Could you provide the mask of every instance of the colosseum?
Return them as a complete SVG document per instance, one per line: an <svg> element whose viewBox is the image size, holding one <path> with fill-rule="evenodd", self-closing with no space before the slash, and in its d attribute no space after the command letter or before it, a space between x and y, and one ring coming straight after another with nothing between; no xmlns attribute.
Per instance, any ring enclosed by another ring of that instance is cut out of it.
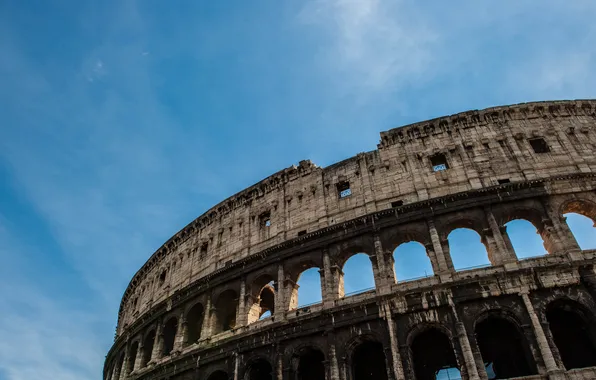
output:
<svg viewBox="0 0 596 380"><path fill-rule="evenodd" d="M240 380L489 379L596 379L596 249L581 249L565 218L566 213L578 213L596 222L596 99L528 103L465 112L380 132L378 148L323 168L307 160L276 173L211 208L164 243L135 274L124 293L119 311L115 340L105 360L104 379ZM490 265L459 270L453 265L448 235L461 227L478 233ZM393 253L399 245L413 241L423 244L434 274L413 280L396 279ZM515 250L505 224L521 218L534 225L548 254L522 259ZM344 263L359 252L369 256L374 276L374 288L354 295L344 294ZM298 281L302 272L317 267L321 284L321 302L298 307Z"/></svg>

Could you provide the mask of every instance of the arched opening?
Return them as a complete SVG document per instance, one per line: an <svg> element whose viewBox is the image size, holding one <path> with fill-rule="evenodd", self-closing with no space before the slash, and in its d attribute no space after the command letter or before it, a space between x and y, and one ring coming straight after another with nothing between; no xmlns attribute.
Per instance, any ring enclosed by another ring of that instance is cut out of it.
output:
<svg viewBox="0 0 596 380"><path fill-rule="evenodd" d="M575 213L566 213L565 215L567 223L578 244L582 250L592 249L596 249L596 222L588 217L586 216Z"/></svg>
<svg viewBox="0 0 596 380"><path fill-rule="evenodd" d="M325 358L322 352L313 348L308 348L299 355L296 373L296 380L325 380L325 366L324 364Z"/></svg>
<svg viewBox="0 0 596 380"><path fill-rule="evenodd" d="M204 315L204 309L202 304L198 303L193 306L188 312L186 317L187 327L186 335L187 334L186 340L187 344L192 344L196 342L200 339Z"/></svg>
<svg viewBox="0 0 596 380"><path fill-rule="evenodd" d="M506 319L498 317L489 317L476 325L475 330L476 338L489 379L502 379L525 376L535 374L533 367L528 360L528 352L526 339L514 325Z"/></svg>
<svg viewBox="0 0 596 380"><path fill-rule="evenodd" d="M219 370L210 374L207 380L229 380L229 377L227 373L223 371Z"/></svg>
<svg viewBox="0 0 596 380"><path fill-rule="evenodd" d="M253 303L249 309L248 322L249 324L254 322L258 320L264 319L264 315L271 316L271 314L275 309L275 296L274 281L272 280L260 287L256 296L257 297L253 296Z"/></svg>
<svg viewBox="0 0 596 380"><path fill-rule="evenodd" d="M152 330L146 335L143 346L142 352L142 356L141 367L145 367L148 364L152 357L152 353L155 339L155 334L156 336L155 330Z"/></svg>
<svg viewBox="0 0 596 380"><path fill-rule="evenodd" d="M353 380L387 380L387 372L385 354L381 343L372 341L365 341L357 346L352 357L352 362Z"/></svg>
<svg viewBox="0 0 596 380"><path fill-rule="evenodd" d="M460 373L455 355L448 336L436 328L430 328L416 336L412 342L411 347L415 376L416 380L457 379Z"/></svg>
<svg viewBox="0 0 596 380"><path fill-rule="evenodd" d="M234 329L236 322L237 296L235 291L229 289L220 294L215 305L216 311L215 333L219 333Z"/></svg>
<svg viewBox="0 0 596 380"><path fill-rule="evenodd" d="M132 372L134 369L134 367L137 355L139 345L139 341L134 341L136 342L133 342L130 348L129 355L129 359L127 365L126 373L128 374Z"/></svg>
<svg viewBox="0 0 596 380"><path fill-rule="evenodd" d="M273 372L271 364L265 359L260 359L251 363L248 368L245 375L244 380L273 380L273 376L272 372Z"/></svg>
<svg viewBox="0 0 596 380"><path fill-rule="evenodd" d="M172 351L174 347L175 339L177 331L178 323L177 318L172 317L165 323L163 333L163 355L165 356L169 355Z"/></svg>
<svg viewBox="0 0 596 380"><path fill-rule="evenodd" d="M431 262L428 256L426 249L421 243L415 241L400 244L393 252L394 262L394 270L396 278L396 281L404 281L427 277L434 275Z"/></svg>
<svg viewBox="0 0 596 380"><path fill-rule="evenodd" d="M364 292L373 289L375 285L372 263L368 255L364 253L358 253L351 256L344 264L342 269L343 275L341 275L338 292L339 292L339 298Z"/></svg>
<svg viewBox="0 0 596 380"><path fill-rule="evenodd" d="M117 362L116 366L114 370L114 377L115 379L119 379L121 374L121 371L125 369L123 368L124 362L124 356L125 358L124 352L122 352Z"/></svg>
<svg viewBox="0 0 596 380"><path fill-rule="evenodd" d="M541 236L536 227L529 221L522 219L514 219L505 224L508 237L512 245L518 259L522 259L527 258L541 256L548 254Z"/></svg>
<svg viewBox="0 0 596 380"><path fill-rule="evenodd" d="M491 265L486 247L483 243L479 234L474 230L467 228L457 228L448 235L449 252L455 270L461 270L470 269L476 267L490 266Z"/></svg>
<svg viewBox="0 0 596 380"><path fill-rule="evenodd" d="M546 312L546 316L553 339L566 369L580 368L596 366L596 336L595 331L596 327L596 323L592 317L587 317L587 313L582 312L584 307L574 302L566 301L560 301L549 305Z"/></svg>
<svg viewBox="0 0 596 380"><path fill-rule="evenodd" d="M321 280L319 270L317 267L312 267L299 274L296 284L292 290L290 300L289 309L292 310L301 307L322 302L322 293Z"/></svg>

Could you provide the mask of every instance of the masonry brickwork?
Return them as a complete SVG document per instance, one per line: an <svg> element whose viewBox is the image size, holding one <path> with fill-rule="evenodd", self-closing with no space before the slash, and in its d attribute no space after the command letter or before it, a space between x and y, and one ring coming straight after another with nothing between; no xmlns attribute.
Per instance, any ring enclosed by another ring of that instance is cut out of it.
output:
<svg viewBox="0 0 596 380"><path fill-rule="evenodd" d="M441 369L456 368L464 379L488 379L508 366L529 379L596 379L596 369L590 360L596 337L596 250L581 250L562 215L573 211L596 221L596 100L580 100L519 104L457 114L382 132L378 148L322 169L307 160L278 172L215 206L174 235L138 270L123 295L114 344L107 356L103 372L106 380L143 379L299 379L356 380L372 378L424 380ZM471 228L480 235L492 265L458 272L453 266L447 236L456 228ZM399 281L393 270L393 251L401 244L411 241L423 243L435 275L413 281ZM504 225L515 218L532 222L544 242L548 255L519 261ZM376 288L363 294L344 295L342 265L355 253L366 253L371 260ZM298 277L306 268L320 268L322 303L297 309ZM560 340L566 325L586 324L585 359L569 358ZM505 366L497 344L489 345L491 331L502 331L514 337L510 351L525 359ZM444 342L445 349L420 353L425 341ZM272 316L259 319L266 310Z"/></svg>

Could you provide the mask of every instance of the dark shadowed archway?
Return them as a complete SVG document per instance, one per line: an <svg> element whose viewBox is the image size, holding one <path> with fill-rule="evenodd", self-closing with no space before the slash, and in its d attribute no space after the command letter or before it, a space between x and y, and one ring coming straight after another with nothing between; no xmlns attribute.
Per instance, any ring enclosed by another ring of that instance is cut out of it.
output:
<svg viewBox="0 0 596 380"><path fill-rule="evenodd" d="M386 360L382 344L374 341L365 341L357 346L354 351L352 358L352 371L353 375L352 380L387 380L387 375Z"/></svg>
<svg viewBox="0 0 596 380"><path fill-rule="evenodd" d="M152 357L152 353L155 339L155 330L153 330L149 332L145 338L143 346L142 355L141 367L145 367L148 364Z"/></svg>
<svg viewBox="0 0 596 380"><path fill-rule="evenodd" d="M229 380L229 377L227 373L223 371L219 370L210 375L207 380Z"/></svg>
<svg viewBox="0 0 596 380"><path fill-rule="evenodd" d="M186 341L187 344L192 344L196 342L200 339L203 320L204 314L204 309L201 303L195 305L188 311L186 319L187 324Z"/></svg>
<svg viewBox="0 0 596 380"><path fill-rule="evenodd" d="M446 374L459 371L456 358L448 336L436 328L429 328L416 336L412 342L411 347L416 380L435 380L439 374Z"/></svg>
<svg viewBox="0 0 596 380"><path fill-rule="evenodd" d="M303 350L302 350L297 359L297 366L295 380L325 380L325 363L324 365L325 358L322 352L314 348L308 348Z"/></svg>
<svg viewBox="0 0 596 380"><path fill-rule="evenodd" d="M176 317L171 318L165 323L163 331L163 355L165 356L169 355L172 351L174 347L176 334L177 332L178 322Z"/></svg>
<svg viewBox="0 0 596 380"><path fill-rule="evenodd" d="M273 373L272 375L273 370L271 364L267 360L263 359L258 359L250 364L248 367L244 377L245 380L273 380Z"/></svg>
<svg viewBox="0 0 596 380"><path fill-rule="evenodd" d="M526 339L518 329L509 321L501 317L491 316L477 324L475 330L476 338L489 379L504 379L514 377L528 376L536 373L534 367L528 357L529 353Z"/></svg>

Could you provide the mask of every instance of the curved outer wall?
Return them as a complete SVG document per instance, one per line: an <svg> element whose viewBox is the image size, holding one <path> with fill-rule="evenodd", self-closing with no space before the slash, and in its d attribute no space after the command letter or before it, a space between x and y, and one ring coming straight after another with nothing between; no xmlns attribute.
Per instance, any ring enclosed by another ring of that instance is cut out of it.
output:
<svg viewBox="0 0 596 380"><path fill-rule="evenodd" d="M323 304L308 308L308 318L321 318L357 304L377 316L373 324L383 322L380 334L392 336L379 338L385 347L389 377L406 376L413 364L399 354L399 345L407 345L408 338L394 331L406 313L444 307L457 336L469 321L459 321L458 310L464 299L454 292L454 286L475 277L487 278L486 283L469 293L482 300L492 296L514 297L531 325L532 314L526 306L542 302L526 295L545 287L564 287L585 301L587 310L594 307L593 291L583 282L592 280L594 251L580 251L560 213L574 210L596 220L596 100L531 103L471 111L384 131L377 148L322 169L307 160L277 173L218 204L177 233L156 252L135 275L124 293L120 307L115 343L107 357L104 377L159 378L207 378L208 373L184 367L201 355L208 357L215 346L223 348L242 337L253 341L250 351L256 350L262 334L288 325L301 314L294 311L292 287L302 269L313 266L321 268ZM456 273L449 257L447 233L457 227L472 227L482 236L492 267ZM435 275L427 279L396 284L390 255L399 243L412 240L425 244ZM537 228L549 253L546 257L518 262L502 227L507 221L518 218L530 220ZM350 255L357 252L369 253L375 274L376 289L368 296L343 297L340 268ZM162 349L163 324L171 313L179 316L174 355L155 355L143 369L134 363L125 371L133 343L142 346L149 329L157 333L156 352ZM249 324L246 316L254 302L251 287L261 274L269 274L274 283L276 306L271 319ZM198 345L186 343L184 322L192 300L201 300L208 320ZM213 306L227 288L235 291L237 318L233 329L217 335L217 310ZM537 376L565 370L555 351L553 364L540 348L546 345L539 333L531 338ZM464 378L484 378L481 364L466 362L466 351L474 350L458 340L453 346ZM230 350L236 353L235 359L212 356L213 366L232 372L242 370L246 357L236 342ZM278 347L270 358L281 375L284 359L283 339L278 337L268 342ZM336 373L326 357L327 378L349 380L340 372ZM533 139L545 141L549 151L536 154ZM419 300L421 288L434 296L434 301ZM446 162L447 170L433 171L435 161ZM544 265L545 280L531 273ZM340 189L349 187L351 194L341 198ZM409 301L407 295L416 293L418 301ZM405 323L410 328L417 317ZM328 356L330 347L320 349Z"/></svg>

